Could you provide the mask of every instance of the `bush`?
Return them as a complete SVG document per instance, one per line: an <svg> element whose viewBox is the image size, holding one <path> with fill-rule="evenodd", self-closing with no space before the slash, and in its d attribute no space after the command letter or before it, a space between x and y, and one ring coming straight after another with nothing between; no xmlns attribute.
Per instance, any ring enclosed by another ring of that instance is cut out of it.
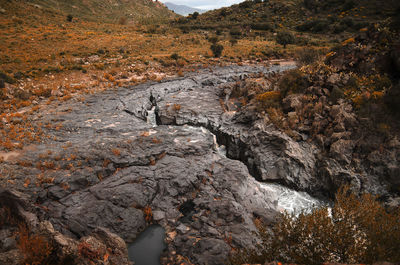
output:
<svg viewBox="0 0 400 265"><path fill-rule="evenodd" d="M305 48L297 52L297 57L299 62L304 65L311 64L316 61L320 58L320 52L317 50L313 48Z"/></svg>
<svg viewBox="0 0 400 265"><path fill-rule="evenodd" d="M271 24L269 23L254 23L250 25L251 29L256 30L262 30L269 31L273 30L273 28Z"/></svg>
<svg viewBox="0 0 400 265"><path fill-rule="evenodd" d="M400 262L400 213L399 209L389 213L378 201L376 197L366 194L359 197L350 191L349 187L345 186L337 191L334 207L330 210L326 207L316 209L310 214L303 213L298 216L283 214L279 217L271 232L267 231L263 226L259 225L260 235L263 242L260 246L259 252L252 250L244 251L231 259L231 264L256 263L275 260L291 263L302 264L346 263L365 263L369 264L379 261L386 261L396 263Z"/></svg>
<svg viewBox="0 0 400 265"><path fill-rule="evenodd" d="M245 1L240 3L239 6L241 9L244 9L252 7L253 3L252 1L248 0Z"/></svg>
<svg viewBox="0 0 400 265"><path fill-rule="evenodd" d="M194 12L191 16L192 19L197 19L199 15L199 13L198 12Z"/></svg>
<svg viewBox="0 0 400 265"><path fill-rule="evenodd" d="M342 9L342 11L347 11L355 7L356 5L356 3L352 0L347 0L343 6Z"/></svg>
<svg viewBox="0 0 400 265"><path fill-rule="evenodd" d="M331 92L330 96L330 100L335 104L339 101L338 100L345 97L344 90L336 86L334 86Z"/></svg>
<svg viewBox="0 0 400 265"><path fill-rule="evenodd" d="M236 45L238 42L239 41L235 38L230 38L229 41L231 45L232 46Z"/></svg>
<svg viewBox="0 0 400 265"><path fill-rule="evenodd" d="M232 28L229 33L230 33L231 36L241 36L242 32L241 32L240 28Z"/></svg>
<svg viewBox="0 0 400 265"><path fill-rule="evenodd" d="M118 23L118 24L122 25L126 25L128 20L127 19L126 17L120 17Z"/></svg>
<svg viewBox="0 0 400 265"><path fill-rule="evenodd" d="M219 41L218 37L214 36L210 37L209 36L208 40L210 43L215 44Z"/></svg>
<svg viewBox="0 0 400 265"><path fill-rule="evenodd" d="M288 44L294 44L295 42L295 38L293 34L289 32L283 31L280 32L278 32L276 38L277 43L283 45L285 49L287 45Z"/></svg>
<svg viewBox="0 0 400 265"><path fill-rule="evenodd" d="M309 21L297 26L296 29L300 31L310 31L315 33L323 31L327 29L327 28L331 23L330 21L326 20L312 20L314 21Z"/></svg>
<svg viewBox="0 0 400 265"><path fill-rule="evenodd" d="M283 75L279 82L279 87L281 94L283 98L290 93L296 93L301 92L306 88L307 88L308 84L303 74L300 70L296 69L294 69L289 71L284 75Z"/></svg>
<svg viewBox="0 0 400 265"><path fill-rule="evenodd" d="M354 21L351 17L347 17L343 19L340 23L347 26L348 27L352 27L354 25Z"/></svg>
<svg viewBox="0 0 400 265"><path fill-rule="evenodd" d="M13 84L16 83L16 80L7 74L3 72L0 71L0 79L7 83Z"/></svg>
<svg viewBox="0 0 400 265"><path fill-rule="evenodd" d="M333 26L333 33L340 33L346 30L347 28L347 26L342 24L337 24Z"/></svg>
<svg viewBox="0 0 400 265"><path fill-rule="evenodd" d="M398 114L400 114L400 85L396 85L398 86L393 86L387 93L384 98L384 101L390 110Z"/></svg>
<svg viewBox="0 0 400 265"><path fill-rule="evenodd" d="M257 102L261 105L262 109L273 108L278 108L280 107L281 97L281 93L278 91L269 91L262 94L256 96L256 98Z"/></svg>
<svg viewBox="0 0 400 265"><path fill-rule="evenodd" d="M312 10L314 10L317 6L317 4L316 0L304 0L304 5L307 9Z"/></svg>
<svg viewBox="0 0 400 265"><path fill-rule="evenodd" d="M211 44L210 48L213 53L214 57L218 57L217 58L221 56L222 54L223 49L224 49L223 45L216 43L212 43L214 44Z"/></svg>
<svg viewBox="0 0 400 265"><path fill-rule="evenodd" d="M171 54L170 58L174 60L178 60L179 59L179 55L176 53L172 53L174 54Z"/></svg>
<svg viewBox="0 0 400 265"><path fill-rule="evenodd" d="M45 237L35 234L31 234L28 229L25 225L19 225L19 234L18 247L24 256L24 264L53 264L50 261L50 256L53 250L52 247Z"/></svg>

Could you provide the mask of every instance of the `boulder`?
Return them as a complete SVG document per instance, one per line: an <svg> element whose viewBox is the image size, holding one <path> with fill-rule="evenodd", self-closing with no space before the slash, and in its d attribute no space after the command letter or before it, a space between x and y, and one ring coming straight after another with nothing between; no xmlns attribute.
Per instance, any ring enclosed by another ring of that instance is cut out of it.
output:
<svg viewBox="0 0 400 265"><path fill-rule="evenodd" d="M299 94L291 94L283 99L282 104L283 102L283 107L286 112L293 110L295 110L301 108L302 104L302 99L303 95Z"/></svg>
<svg viewBox="0 0 400 265"><path fill-rule="evenodd" d="M352 156L354 145L353 141L341 139L331 144L330 150L330 154L334 157L336 158L340 161L346 164L350 164L352 157Z"/></svg>

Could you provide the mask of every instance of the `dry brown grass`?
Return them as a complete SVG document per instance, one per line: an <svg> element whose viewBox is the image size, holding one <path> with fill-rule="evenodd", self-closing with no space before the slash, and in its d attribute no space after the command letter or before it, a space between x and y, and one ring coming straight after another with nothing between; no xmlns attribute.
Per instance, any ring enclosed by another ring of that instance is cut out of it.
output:
<svg viewBox="0 0 400 265"><path fill-rule="evenodd" d="M50 264L48 260L53 250L52 246L48 242L45 237L37 234L31 234L28 228L24 225L19 225L18 240L18 247L24 255L24 264L36 265L43 264Z"/></svg>

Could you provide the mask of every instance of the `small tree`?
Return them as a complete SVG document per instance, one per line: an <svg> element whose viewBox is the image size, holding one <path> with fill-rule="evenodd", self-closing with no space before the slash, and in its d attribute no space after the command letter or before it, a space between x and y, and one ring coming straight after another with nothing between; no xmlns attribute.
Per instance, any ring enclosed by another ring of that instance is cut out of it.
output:
<svg viewBox="0 0 400 265"><path fill-rule="evenodd" d="M179 55L176 53L172 53L174 54L171 54L170 58L176 61L179 59Z"/></svg>
<svg viewBox="0 0 400 265"><path fill-rule="evenodd" d="M198 19L196 18L200 15L199 14L197 11L193 13L192 16L193 19Z"/></svg>
<svg viewBox="0 0 400 265"><path fill-rule="evenodd" d="M239 41L235 38L231 38L229 41L231 45L232 46L236 45L238 42Z"/></svg>
<svg viewBox="0 0 400 265"><path fill-rule="evenodd" d="M68 22L72 22L73 18L74 17L70 14L66 16L68 17L66 18Z"/></svg>
<svg viewBox="0 0 400 265"><path fill-rule="evenodd" d="M287 45L288 44L294 44L295 42L295 38L293 34L289 32L283 31L280 32L278 32L276 38L277 43L283 45L285 49Z"/></svg>
<svg viewBox="0 0 400 265"><path fill-rule="evenodd" d="M218 57L216 58L220 57L224 48L223 45L216 43L217 44L212 44L210 47L210 48L212 51L214 55L214 57Z"/></svg>
<svg viewBox="0 0 400 265"><path fill-rule="evenodd" d="M210 37L208 40L211 44L210 48L213 53L214 57L220 57L224 48L223 45L219 44L218 41L218 37L214 36L215 37Z"/></svg>
<svg viewBox="0 0 400 265"><path fill-rule="evenodd" d="M119 24L122 25L126 25L128 20L127 19L126 17L120 17L118 21Z"/></svg>

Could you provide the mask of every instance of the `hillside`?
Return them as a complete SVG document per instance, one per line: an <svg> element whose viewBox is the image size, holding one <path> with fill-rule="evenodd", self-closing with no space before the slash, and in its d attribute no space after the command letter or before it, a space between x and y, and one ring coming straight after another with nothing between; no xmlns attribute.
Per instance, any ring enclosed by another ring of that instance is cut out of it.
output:
<svg viewBox="0 0 400 265"><path fill-rule="evenodd" d="M58 13L91 21L115 23L134 23L152 20L161 21L159 20L170 18L176 16L163 5L159 2L154 2L151 0L117 0L103 1L87 0L83 1L77 0L64 1L60 0L31 0L25 1L15 0L9 1L1 0L0 4L4 10L12 12L17 9L24 10L29 5L37 8L38 9L46 9Z"/></svg>
<svg viewBox="0 0 400 265"><path fill-rule="evenodd" d="M177 14L181 15L186 16L195 12L202 13L206 12L206 10L204 10L187 6L185 5L178 5L173 3L167 2L164 3L167 8L173 11Z"/></svg>
<svg viewBox="0 0 400 265"><path fill-rule="evenodd" d="M179 20L178 23L184 28L195 29L199 28L206 29L241 27L239 28L248 27L254 30L260 30L275 31L287 28L299 31L317 33L331 33L338 34L345 31L350 32L355 32L362 28L367 27L369 24L396 14L396 11L400 5L399 1L393 0L382 1L356 0L329 0L325 1L313 0L272 0L268 1L247 1L228 7L210 11L199 16L196 20L184 19Z"/></svg>

